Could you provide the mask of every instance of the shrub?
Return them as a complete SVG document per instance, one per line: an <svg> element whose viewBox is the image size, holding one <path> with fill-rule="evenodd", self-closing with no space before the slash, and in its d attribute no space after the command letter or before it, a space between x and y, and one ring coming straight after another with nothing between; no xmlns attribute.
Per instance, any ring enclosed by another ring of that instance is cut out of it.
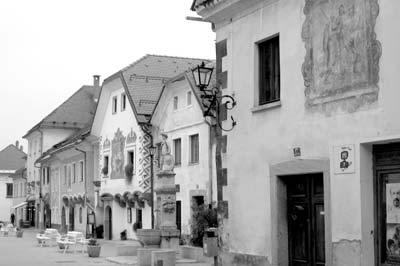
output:
<svg viewBox="0 0 400 266"><path fill-rule="evenodd" d="M193 214L192 218L191 229L191 236L190 240L193 245L201 247L203 246L203 240L204 234L206 229L213 227L218 227L217 212L217 208L211 208L211 206L207 207L204 205L199 205L201 206L192 207Z"/></svg>

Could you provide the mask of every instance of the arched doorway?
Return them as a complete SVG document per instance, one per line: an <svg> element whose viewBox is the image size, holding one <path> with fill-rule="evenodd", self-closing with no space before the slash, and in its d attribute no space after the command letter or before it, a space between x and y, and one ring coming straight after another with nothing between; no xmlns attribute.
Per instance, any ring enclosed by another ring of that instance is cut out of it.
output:
<svg viewBox="0 0 400 266"><path fill-rule="evenodd" d="M66 232L67 231L66 224L66 213L64 205L62 208L61 217L61 230L62 232Z"/></svg>
<svg viewBox="0 0 400 266"><path fill-rule="evenodd" d="M112 240L112 210L110 206L106 206L105 211L104 231L104 238L108 240Z"/></svg>

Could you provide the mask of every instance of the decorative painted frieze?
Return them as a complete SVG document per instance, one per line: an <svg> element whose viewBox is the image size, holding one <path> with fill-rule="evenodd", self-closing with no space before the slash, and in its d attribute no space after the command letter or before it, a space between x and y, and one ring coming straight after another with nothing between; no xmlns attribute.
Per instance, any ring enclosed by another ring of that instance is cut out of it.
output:
<svg viewBox="0 0 400 266"><path fill-rule="evenodd" d="M131 127L131 130L127 137L126 145L127 143L127 145L135 143L137 138L136 134Z"/></svg>
<svg viewBox="0 0 400 266"><path fill-rule="evenodd" d="M111 163L111 179L115 179L124 178L124 157L125 139L126 139L123 135L121 130L118 128L112 141Z"/></svg>
<svg viewBox="0 0 400 266"><path fill-rule="evenodd" d="M304 13L306 17L302 31L302 37L305 44L306 54L302 69L305 87L306 108L310 110L321 110L329 112L339 109L352 113L361 107L366 106L377 101L378 97L379 65L379 60L381 56L381 44L376 38L375 25L379 10L378 0L305 0Z"/></svg>

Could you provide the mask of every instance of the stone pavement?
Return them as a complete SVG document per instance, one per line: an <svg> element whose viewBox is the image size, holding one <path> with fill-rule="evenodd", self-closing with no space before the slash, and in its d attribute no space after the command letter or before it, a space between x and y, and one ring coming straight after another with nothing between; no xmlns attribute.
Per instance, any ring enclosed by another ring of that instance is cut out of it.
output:
<svg viewBox="0 0 400 266"><path fill-rule="evenodd" d="M135 257L116 257L116 246L122 242L120 241L100 241L102 247L100 257L98 258L89 258L87 253L82 254L79 250L79 247L75 254L71 251L65 254L56 246L50 247L39 247L36 238L36 230L30 229L25 229L23 238L9 237L0 237L0 266L78 266L82 265L89 266L108 266L129 265L135 265L131 262ZM190 263L190 261L180 261L182 262L176 265L183 266L210 266L210 263Z"/></svg>

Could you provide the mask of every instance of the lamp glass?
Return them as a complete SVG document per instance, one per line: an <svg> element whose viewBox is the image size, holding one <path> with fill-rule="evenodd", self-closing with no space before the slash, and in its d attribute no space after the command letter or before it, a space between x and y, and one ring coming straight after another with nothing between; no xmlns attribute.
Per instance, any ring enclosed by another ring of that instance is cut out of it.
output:
<svg viewBox="0 0 400 266"><path fill-rule="evenodd" d="M205 67L204 61L203 63L192 70L193 77L195 81L196 86L199 87L206 87L208 86L211 79L212 71L213 73L213 68Z"/></svg>
<svg viewBox="0 0 400 266"><path fill-rule="evenodd" d="M152 146L150 146L149 149L150 155L154 155L156 150L156 147Z"/></svg>

